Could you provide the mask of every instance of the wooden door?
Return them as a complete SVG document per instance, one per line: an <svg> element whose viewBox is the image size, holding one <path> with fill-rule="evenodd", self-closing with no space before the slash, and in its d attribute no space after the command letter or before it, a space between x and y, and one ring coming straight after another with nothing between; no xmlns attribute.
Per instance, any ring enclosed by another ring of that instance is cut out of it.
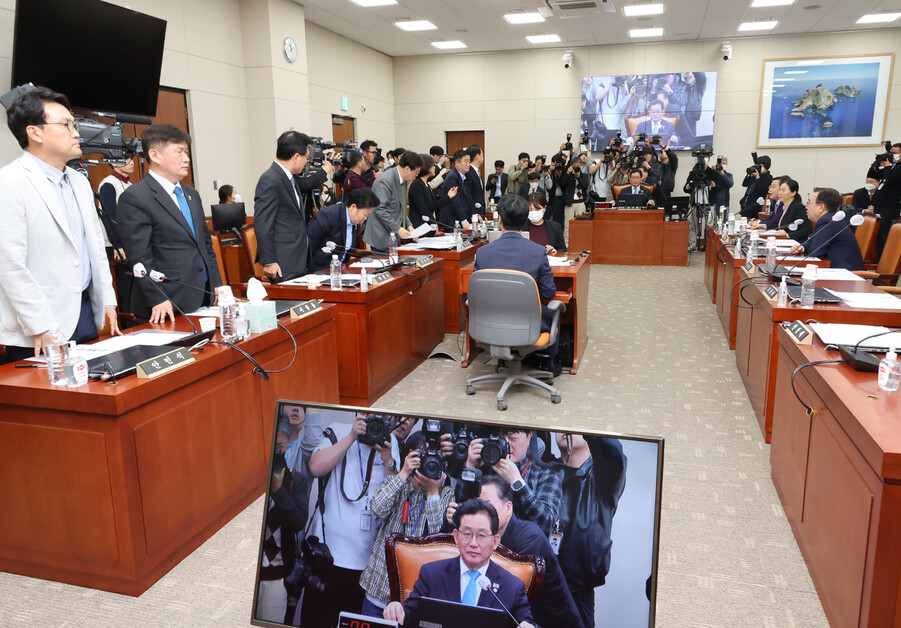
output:
<svg viewBox="0 0 901 628"><path fill-rule="evenodd" d="M355 119L350 117L334 115L332 117L332 141L337 144L341 145L346 142L355 140Z"/></svg>
<svg viewBox="0 0 901 628"><path fill-rule="evenodd" d="M483 158L486 153L484 138L484 130L476 131L450 131L446 132L446 142L447 154L452 156L457 150L466 148L473 145L478 145L482 148ZM485 165L483 160L483 165L479 170L482 181L485 181Z"/></svg>

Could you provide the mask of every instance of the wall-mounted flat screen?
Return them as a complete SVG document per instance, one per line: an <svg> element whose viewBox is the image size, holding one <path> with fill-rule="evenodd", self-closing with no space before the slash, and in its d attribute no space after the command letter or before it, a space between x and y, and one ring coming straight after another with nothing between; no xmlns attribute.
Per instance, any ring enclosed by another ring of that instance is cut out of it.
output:
<svg viewBox="0 0 901 628"><path fill-rule="evenodd" d="M625 75L584 77L582 81L581 104L581 130L589 133L591 150L600 151L619 138L626 147L641 142L641 135L645 135L647 144L652 144L652 138L659 135L660 141L655 145L687 150L698 144L713 144L717 72L682 72L665 74Z"/></svg>
<svg viewBox="0 0 901 628"><path fill-rule="evenodd" d="M436 606L467 620L457 625L484 626L492 609L505 611L489 625L507 626L507 612L534 625L555 627L608 626L643 628L654 625L664 441L658 438L474 421L457 417L403 414L372 409L280 400L275 419L270 482L265 504L251 624L266 626L434 626Z"/></svg>
<svg viewBox="0 0 901 628"><path fill-rule="evenodd" d="M113 112L154 116L156 112L166 28L166 21L98 0L18 0L16 8L12 72L12 87L29 83L44 86L67 95L72 107Z"/></svg>

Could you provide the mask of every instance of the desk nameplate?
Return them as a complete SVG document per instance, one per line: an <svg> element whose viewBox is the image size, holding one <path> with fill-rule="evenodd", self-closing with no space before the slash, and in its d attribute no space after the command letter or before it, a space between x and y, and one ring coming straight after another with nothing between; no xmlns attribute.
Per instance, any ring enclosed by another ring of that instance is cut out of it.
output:
<svg viewBox="0 0 901 628"><path fill-rule="evenodd" d="M190 363L196 361L187 348L180 348L140 362L136 366L136 374L139 379L152 379Z"/></svg>
<svg viewBox="0 0 901 628"><path fill-rule="evenodd" d="M311 300L299 304L290 308L290 315L292 320L302 318L318 310L322 309L321 305L322 301L320 300Z"/></svg>
<svg viewBox="0 0 901 628"><path fill-rule="evenodd" d="M808 346L812 345L813 335L811 328L804 323L798 320L795 321L783 323L784 327L793 341L798 345L804 345Z"/></svg>

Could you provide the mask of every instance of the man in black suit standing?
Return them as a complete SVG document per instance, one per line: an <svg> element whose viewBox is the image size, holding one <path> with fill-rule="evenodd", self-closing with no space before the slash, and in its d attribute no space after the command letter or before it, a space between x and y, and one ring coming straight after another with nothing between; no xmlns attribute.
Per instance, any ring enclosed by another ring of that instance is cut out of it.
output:
<svg viewBox="0 0 901 628"><path fill-rule="evenodd" d="M504 171L505 164L503 160L496 160L494 164L495 168L495 173L488 176L488 180L486 184L486 190L488 194L489 201L494 198L496 203L503 196L508 185L508 176Z"/></svg>
<svg viewBox="0 0 901 628"><path fill-rule="evenodd" d="M473 203L473 209L472 214L477 214L481 217L484 218L486 212L485 207L485 190L480 173L480 169L484 162L484 155L480 146L473 145L465 149L470 158L470 168L466 176L466 182L470 189L470 193Z"/></svg>
<svg viewBox="0 0 901 628"><path fill-rule="evenodd" d="M332 167L331 162L324 161L322 170L316 170L306 177L298 179L307 164L310 139L306 134L288 130L277 139L276 161L261 175L256 188L254 202L254 225L257 242L257 262L263 265L264 272L271 281L276 283L307 274L309 267L309 255L303 203L304 193L315 189L324 183Z"/></svg>
<svg viewBox="0 0 901 628"><path fill-rule="evenodd" d="M346 202L340 202L320 210L307 225L307 232L312 262L310 270L328 269L332 255L337 255L342 262L346 261L350 250L358 248L359 242L360 226L380 203L379 198L369 187L353 189L348 196ZM330 248L329 242L335 243L335 247L327 252L323 248Z"/></svg>
<svg viewBox="0 0 901 628"><path fill-rule="evenodd" d="M442 210L439 220L446 228L453 228L455 223L459 222L462 228L469 228L474 203L471 194L471 189L466 183L467 174L470 168L470 156L461 148L453 154L454 168L447 175L442 186L442 194L450 199L450 203ZM454 186L458 190L456 196L450 197L449 192Z"/></svg>
<svg viewBox="0 0 901 628"><path fill-rule="evenodd" d="M165 284L167 299L145 279L136 283L136 289L132 291L132 310L140 322L160 323L173 318L173 303L187 313L212 302L209 292L222 283L199 193L180 181L190 172L189 144L191 138L181 129L169 124L149 126L142 134L143 151L150 164L149 174L121 194L117 209L119 234L130 264L142 263L147 271L156 270L174 282Z"/></svg>
<svg viewBox="0 0 901 628"><path fill-rule="evenodd" d="M876 213L881 219L876 239L877 260L881 255L887 240L888 234L894 221L901 216L901 143L894 143L891 148L888 157L876 165L880 168L881 180L873 195L872 202Z"/></svg>

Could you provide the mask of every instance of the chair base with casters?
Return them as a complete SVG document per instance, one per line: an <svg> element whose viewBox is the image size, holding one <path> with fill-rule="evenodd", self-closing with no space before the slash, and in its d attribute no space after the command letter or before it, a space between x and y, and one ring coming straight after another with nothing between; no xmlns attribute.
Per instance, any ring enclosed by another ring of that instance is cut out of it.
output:
<svg viewBox="0 0 901 628"><path fill-rule="evenodd" d="M561 403L562 399L558 391L553 385L553 375L550 371L536 370L523 370L522 356L508 355L496 355L492 352L492 356L505 360L507 366L498 368L506 368L508 372L488 374L468 379L466 383L466 394L471 395L476 394L475 384L486 382L502 381L503 383L497 394L497 410L504 411L508 407L504 397L511 386L518 384L523 384L537 389L546 391L550 393L552 403Z"/></svg>

